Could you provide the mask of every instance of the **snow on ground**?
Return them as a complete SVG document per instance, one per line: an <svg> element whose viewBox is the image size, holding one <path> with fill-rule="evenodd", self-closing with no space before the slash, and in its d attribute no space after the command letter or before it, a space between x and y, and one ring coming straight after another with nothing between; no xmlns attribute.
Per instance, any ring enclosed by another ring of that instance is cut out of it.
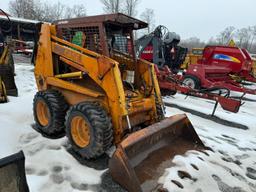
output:
<svg viewBox="0 0 256 192"><path fill-rule="evenodd" d="M249 95L244 96L248 99L255 100L255 102L245 101L241 101L245 103L241 106L241 107L238 113L234 113L223 110L219 104L215 113L215 116L225 120L232 121L232 122L242 124L249 127L253 127L254 126L256 130L256 118L252 118L256 111L256 95ZM175 96L171 97L166 97L164 98L164 102L175 104L179 106L194 110L209 115L211 115L214 107L215 102L210 100L203 99L194 97L186 97L185 95L177 94ZM232 92L232 94L237 96L241 96L241 94L236 92ZM250 129L250 131L253 130L254 129Z"/></svg>
<svg viewBox="0 0 256 192"><path fill-rule="evenodd" d="M159 181L166 188L170 191L179 192L213 192L217 191L226 192L232 191L241 192L256 192L256 119L254 115L256 111L256 102L246 102L241 108L239 113L235 114L223 111L219 106L216 112L216 116L248 126L249 130L246 130L225 126L203 118L187 113L198 134L205 144L214 150L204 153L196 151L188 151L185 156L176 156L173 161L177 165L167 169L166 172ZM19 91L19 97L9 97L10 102L5 104L0 105L0 114L1 130L0 139L1 143L0 148L0 158L16 152L22 149L25 153L26 159L26 170L29 187L31 192L50 192L93 191L98 191L96 186L101 183L101 176L104 171L98 171L80 164L67 152L65 147L67 143L66 138L51 140L43 137L38 133L32 129L33 120L32 107L33 98L36 91L35 83L33 73L33 66L26 64L16 64L16 81ZM210 101L200 99L191 97L185 100L183 95L178 94L173 97L168 97L163 100L207 114L211 114L214 104ZM167 116L185 112L174 108L167 107ZM256 96L248 96L256 101Z"/></svg>
<svg viewBox="0 0 256 192"><path fill-rule="evenodd" d="M241 108L239 113L235 114L224 111L219 107L216 112L216 116L228 120L248 126L249 130L246 130L225 126L197 116L187 113L189 118L204 144L214 150L206 153L195 151L186 152L186 157L180 156L176 156L173 161L177 166L168 169L161 181L165 185L163 186L173 192L186 191L200 192L203 191L218 191L227 192L231 191L242 192L252 192L256 191L256 120L255 116L256 108L256 103L252 102L246 102ZM164 98L164 102L169 102L207 114L211 114L214 103L209 101L191 97L184 100L185 96L177 94L173 97ZM182 113L184 112L174 108L167 108L167 116ZM190 174L185 178L180 178L184 175L183 170L186 174ZM256 97L252 95L249 97L256 99ZM182 185L178 186L176 181Z"/></svg>

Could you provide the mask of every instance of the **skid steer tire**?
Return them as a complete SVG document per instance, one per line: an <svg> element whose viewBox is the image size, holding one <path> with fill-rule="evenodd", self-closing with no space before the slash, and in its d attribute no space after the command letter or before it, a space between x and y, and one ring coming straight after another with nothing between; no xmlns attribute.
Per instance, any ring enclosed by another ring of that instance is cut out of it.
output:
<svg viewBox="0 0 256 192"><path fill-rule="evenodd" d="M70 108L66 116L66 135L68 138L74 151L84 159L95 159L100 156L104 154L112 145L113 139L113 133L111 120L108 116L107 112L101 107L99 103L93 102L82 102Z"/></svg>
<svg viewBox="0 0 256 192"><path fill-rule="evenodd" d="M44 135L50 137L59 137L60 135L64 136L65 130L65 116L68 109L68 105L65 100L63 96L59 91L53 90L49 90L47 91L41 91L37 92L34 98L33 103L33 108L35 123L35 128Z"/></svg>

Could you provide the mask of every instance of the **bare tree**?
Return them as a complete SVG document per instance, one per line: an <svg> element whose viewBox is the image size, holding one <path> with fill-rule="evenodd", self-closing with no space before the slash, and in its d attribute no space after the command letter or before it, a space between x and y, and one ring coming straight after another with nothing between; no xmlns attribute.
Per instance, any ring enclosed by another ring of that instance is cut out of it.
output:
<svg viewBox="0 0 256 192"><path fill-rule="evenodd" d="M34 1L35 0L13 0L9 2L9 10L12 15L19 17L21 17L29 19L37 19L36 16L36 5Z"/></svg>
<svg viewBox="0 0 256 192"><path fill-rule="evenodd" d="M256 54L256 26L251 26L249 27L243 28L236 30L232 27L228 27L224 30L215 38L212 37L207 43L201 42L199 38L195 37L190 38L185 40L182 40L181 45L190 49L191 51L191 48L202 47L206 45L225 45L232 39L236 42L237 46L243 48L247 49L250 53L252 53Z"/></svg>
<svg viewBox="0 0 256 192"><path fill-rule="evenodd" d="M217 39L213 37L211 37L206 44L209 45L214 45L212 46L216 45L219 45L219 43Z"/></svg>
<svg viewBox="0 0 256 192"><path fill-rule="evenodd" d="M103 6L103 10L107 13L116 13L121 12L121 1L119 0L101 0L102 3L104 7Z"/></svg>
<svg viewBox="0 0 256 192"><path fill-rule="evenodd" d="M59 2L55 3L57 4L50 5L45 3L40 6L40 10L38 11L42 14L39 16L39 20L50 22L54 22L52 21L62 19L66 9L66 6L63 4Z"/></svg>
<svg viewBox="0 0 256 192"><path fill-rule="evenodd" d="M155 17L154 10L152 9L146 8L142 13L140 17L142 20L148 23L147 32L148 33L152 32L154 30L155 26Z"/></svg>
<svg viewBox="0 0 256 192"><path fill-rule="evenodd" d="M66 11L65 18L73 18L86 16L86 7L82 4L77 4L79 5L75 5L71 8L67 7Z"/></svg>
<svg viewBox="0 0 256 192"><path fill-rule="evenodd" d="M238 46L243 48L248 49L249 47L250 42L253 36L252 30L251 27L247 27L249 28L244 28L237 30L236 35L238 42Z"/></svg>
<svg viewBox="0 0 256 192"><path fill-rule="evenodd" d="M235 27L231 26L230 26L226 28L221 32L220 33L217 37L217 39L218 43L224 45L229 43L229 42L233 37L235 31Z"/></svg>
<svg viewBox="0 0 256 192"><path fill-rule="evenodd" d="M58 1L57 3L53 4L43 3L39 0L11 0L9 4L9 10L12 15L15 16L28 19L33 19L43 21L51 22L55 20L63 19L64 18L68 18L81 17L86 15L86 9L84 5L83 4L77 5L72 6L74 7L66 7L65 5Z"/></svg>
<svg viewBox="0 0 256 192"><path fill-rule="evenodd" d="M206 43L205 45L205 42L202 42L199 38L195 37L190 37L192 38L186 39L181 41L180 45L189 49L190 50L192 50L194 48L201 48L205 47Z"/></svg>
<svg viewBox="0 0 256 192"><path fill-rule="evenodd" d="M141 0L125 0L123 8L124 8L123 13L124 13L130 16L135 17L137 14L137 7L140 1Z"/></svg>
<svg viewBox="0 0 256 192"><path fill-rule="evenodd" d="M250 29L251 33L251 39L250 44L248 49L250 50L254 47L253 46L256 36L256 24L254 27L253 25Z"/></svg>
<svg viewBox="0 0 256 192"><path fill-rule="evenodd" d="M248 27L235 30L235 28L233 27L228 27L224 30L218 35L215 43L213 42L212 44L212 42L209 44L226 45L232 39L236 42L237 46L243 48L247 49L250 51L252 51L254 47L254 42L256 38L256 26L252 26L254 27Z"/></svg>

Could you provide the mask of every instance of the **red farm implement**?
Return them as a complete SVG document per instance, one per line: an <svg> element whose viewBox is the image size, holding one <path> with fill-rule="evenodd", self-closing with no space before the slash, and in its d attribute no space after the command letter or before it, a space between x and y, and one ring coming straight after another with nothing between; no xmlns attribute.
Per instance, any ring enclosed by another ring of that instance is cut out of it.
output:
<svg viewBox="0 0 256 192"><path fill-rule="evenodd" d="M199 90L192 88L187 85L186 85L181 81L179 76L172 73L168 67L166 66L160 70L156 65L155 67L156 75L157 75L162 95L172 95L178 92L185 95L190 96L198 97L215 101L214 109L213 110L212 114L213 116L219 103L224 110L236 113L239 111L241 105L241 101L243 96L237 99L230 96L230 90L225 88L219 87L213 87L209 89L203 89Z"/></svg>
<svg viewBox="0 0 256 192"><path fill-rule="evenodd" d="M179 35L173 32L168 32L167 28L163 26L158 26L155 31L147 35L145 35L136 41L137 55L139 57L154 63L155 65L155 69L161 91L163 95L171 95L176 94L176 92L190 96L193 96L216 101L214 109L212 114L214 115L218 104L220 104L224 110L230 111L236 113L238 112L241 105L241 101L242 97L238 99L232 98L230 96L230 91L226 87L218 86L213 86L208 89L204 89L200 90L196 87L199 83L197 78L191 77L192 81L187 81L188 79L183 83L183 76L176 74L181 65L184 61L187 53L187 49L182 47L178 46L180 39ZM188 74L186 77L190 77Z"/></svg>
<svg viewBox="0 0 256 192"><path fill-rule="evenodd" d="M219 46L209 46L204 49L202 59L197 62L199 63L189 65L187 69L183 78L183 82L187 85L193 88L199 89L206 88L220 87L228 89L234 91L246 93L251 94L256 94L256 90L246 87L246 85L251 85L247 82L256 82L256 80L252 74L253 61L246 49L241 49L237 47Z"/></svg>

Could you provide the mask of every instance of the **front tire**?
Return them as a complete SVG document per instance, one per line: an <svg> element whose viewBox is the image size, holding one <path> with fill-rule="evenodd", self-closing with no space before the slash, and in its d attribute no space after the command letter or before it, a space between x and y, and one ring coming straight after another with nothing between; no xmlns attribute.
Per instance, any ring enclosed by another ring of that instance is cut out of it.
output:
<svg viewBox="0 0 256 192"><path fill-rule="evenodd" d="M83 158L88 159L94 159L102 155L112 146L113 136L112 123L105 110L101 107L99 103L93 102L82 102L70 108L66 116L66 134L75 152Z"/></svg>
<svg viewBox="0 0 256 192"><path fill-rule="evenodd" d="M65 131L65 118L66 112L68 109L68 105L65 100L63 96L59 91L52 90L49 90L45 91L41 91L37 92L34 98L33 104L33 108L35 123L36 129L47 136L57 136L64 133Z"/></svg>

